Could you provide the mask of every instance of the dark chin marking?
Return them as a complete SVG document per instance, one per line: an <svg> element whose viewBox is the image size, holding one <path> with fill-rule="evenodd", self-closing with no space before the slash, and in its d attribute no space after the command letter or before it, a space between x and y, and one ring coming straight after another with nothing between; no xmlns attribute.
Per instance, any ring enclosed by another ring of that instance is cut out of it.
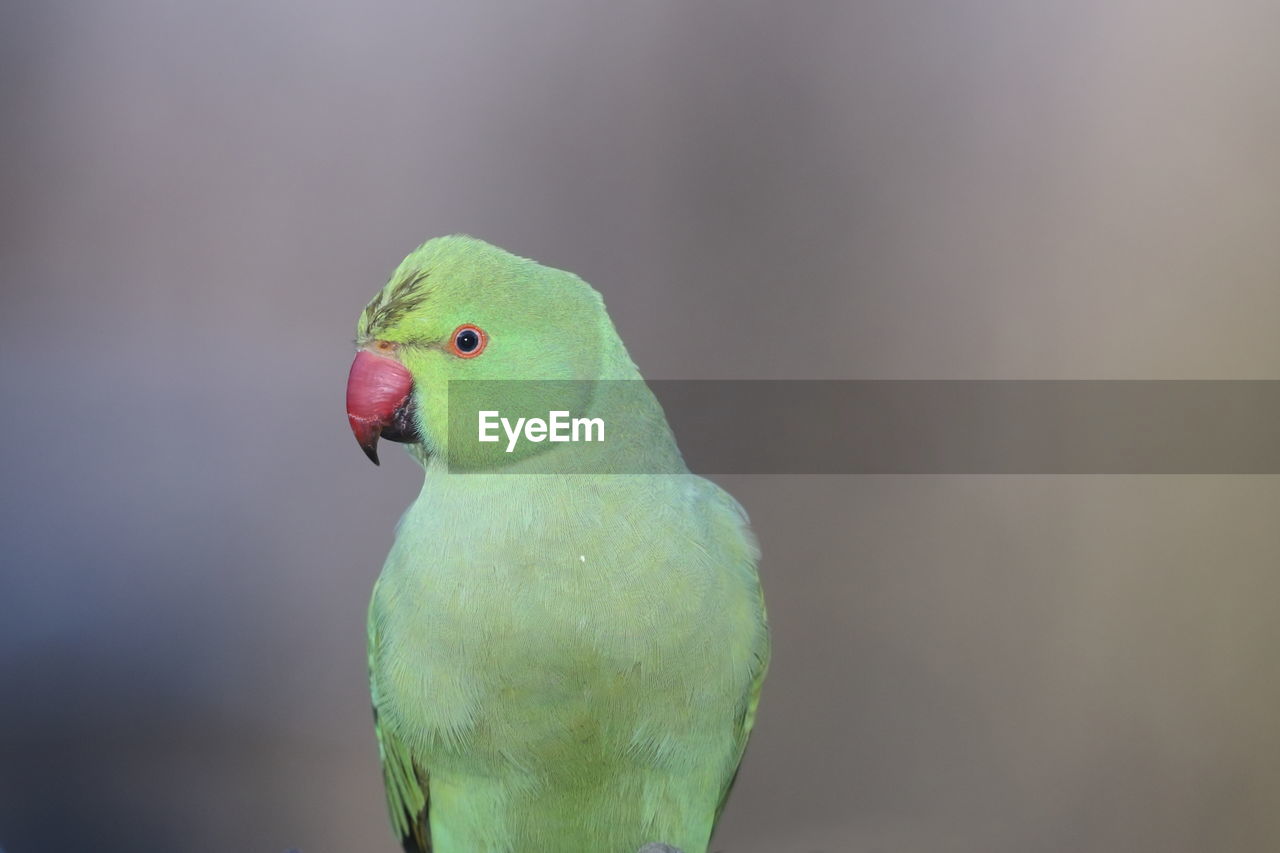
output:
<svg viewBox="0 0 1280 853"><path fill-rule="evenodd" d="M420 443L422 439L415 424L414 409L411 396L393 413L391 422L382 429L379 437L392 441L402 443Z"/></svg>

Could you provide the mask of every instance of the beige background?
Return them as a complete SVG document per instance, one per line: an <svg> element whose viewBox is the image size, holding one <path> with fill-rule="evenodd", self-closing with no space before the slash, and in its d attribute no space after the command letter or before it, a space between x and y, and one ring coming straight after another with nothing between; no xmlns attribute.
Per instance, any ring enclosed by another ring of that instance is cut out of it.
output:
<svg viewBox="0 0 1280 853"><path fill-rule="evenodd" d="M419 474L402 453L372 469L347 432L341 401L356 314L404 253L428 236L462 230L584 276L600 289L645 374L678 378L1276 378L1280 360L1280 7L1273 2L627 3L64 2L7 3L0 25L0 392L5 400L0 581L0 842L7 851L391 851L364 684L363 617L369 588ZM724 477L754 516L777 647L756 738L715 848L733 853L836 851L1271 851L1280 843L1280 481L1277 477Z"/></svg>

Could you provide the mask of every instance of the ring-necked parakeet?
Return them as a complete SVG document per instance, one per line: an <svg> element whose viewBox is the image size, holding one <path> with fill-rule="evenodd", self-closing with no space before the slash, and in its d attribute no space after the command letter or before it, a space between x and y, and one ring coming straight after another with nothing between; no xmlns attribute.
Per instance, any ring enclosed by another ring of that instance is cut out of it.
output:
<svg viewBox="0 0 1280 853"><path fill-rule="evenodd" d="M476 469L460 471L448 465L449 380L641 380L596 292L576 275L539 265L470 237L432 239L408 256L361 314L347 393L348 418L360 444L375 463L378 437L404 442L426 471L422 491L404 515L372 596L367 629L371 692L392 823L406 850L442 853L631 853L653 841L703 853L737 771L754 719L769 655L768 629L756 568L758 552L742 509L727 493L685 469L660 409L647 389L610 415L634 419L624 447L628 473L519 473L530 460L496 453ZM575 444L542 444L539 453L574 453ZM636 460L652 460L652 473L636 469Z"/></svg>

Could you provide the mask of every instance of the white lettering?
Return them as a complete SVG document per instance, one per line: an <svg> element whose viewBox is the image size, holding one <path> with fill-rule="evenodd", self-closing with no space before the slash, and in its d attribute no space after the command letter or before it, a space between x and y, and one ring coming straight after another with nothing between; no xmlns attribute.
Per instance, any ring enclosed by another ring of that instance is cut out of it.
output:
<svg viewBox="0 0 1280 853"><path fill-rule="evenodd" d="M591 442L592 441L604 442L604 422L602 418L574 418L572 421L572 441L576 442L581 441ZM579 427L583 428L584 437L579 439ZM596 438L592 438L591 430L593 426L596 431Z"/></svg>
<svg viewBox="0 0 1280 853"><path fill-rule="evenodd" d="M568 431L570 426L568 411L553 411L549 413L549 423L550 429L549 440L553 442L566 442L570 440L570 435Z"/></svg>
<svg viewBox="0 0 1280 853"><path fill-rule="evenodd" d="M495 434L492 435L488 432L497 428L499 424L492 420L500 414L496 411L487 410L478 412L478 441L483 442L495 442L499 441L499 437Z"/></svg>
<svg viewBox="0 0 1280 853"><path fill-rule="evenodd" d="M525 418L518 418L513 429L508 418L502 418L501 421L509 440L506 449L507 454L513 452L514 448L519 436L521 428L525 423Z"/></svg>
<svg viewBox="0 0 1280 853"><path fill-rule="evenodd" d="M521 437L528 441L538 443L548 440L552 442L604 442L605 426L603 418L572 418L567 410L549 411L547 420L539 418L518 418L513 422L495 410L480 410L478 414L478 426L477 437L479 442L495 443L501 440L497 432L499 425L507 438L505 452L512 453Z"/></svg>

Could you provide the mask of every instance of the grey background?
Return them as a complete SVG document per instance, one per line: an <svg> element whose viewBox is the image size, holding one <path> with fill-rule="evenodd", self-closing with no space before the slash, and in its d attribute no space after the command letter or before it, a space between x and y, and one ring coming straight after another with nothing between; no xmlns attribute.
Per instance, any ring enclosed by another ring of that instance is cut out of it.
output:
<svg viewBox="0 0 1280 853"><path fill-rule="evenodd" d="M363 618L369 587L420 474L403 454L374 470L348 435L341 401L356 314L402 256L425 237L462 230L581 275L598 287L645 375L669 378L1277 378L1280 302L1280 9L1274 2L636 3L29 2L6 3L0 25L0 392L3 408L0 598L0 842L7 851L390 851L364 681ZM726 851L1267 851L1280 836L1279 483L1275 477L924 477L722 477L754 517L777 648L754 743L715 846Z"/></svg>

